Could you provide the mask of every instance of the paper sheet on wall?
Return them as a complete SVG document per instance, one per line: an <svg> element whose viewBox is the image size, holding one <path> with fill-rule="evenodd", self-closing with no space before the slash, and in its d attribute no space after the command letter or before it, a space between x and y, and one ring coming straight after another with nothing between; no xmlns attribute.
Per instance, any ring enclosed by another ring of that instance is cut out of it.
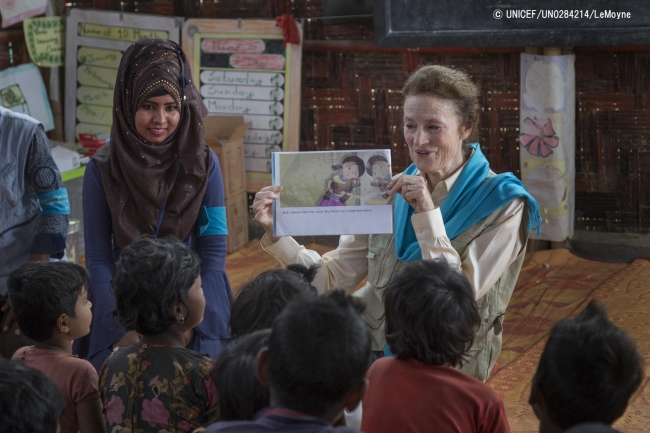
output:
<svg viewBox="0 0 650 433"><path fill-rule="evenodd" d="M274 201L274 232L275 236L365 234L392 233L393 227L392 216L392 198L388 193L386 186L391 179L391 155L388 149L379 150L349 151L299 152L272 152L272 170L273 184L282 186L283 190L279 199Z"/></svg>
<svg viewBox="0 0 650 433"><path fill-rule="evenodd" d="M65 129L65 141L77 141L79 133L90 134L110 134L113 117L113 97L118 68L124 51L134 42L145 37L159 37L179 42L181 21L175 18L150 15L107 11L72 9L69 13L66 24L66 60L65 102L66 106Z"/></svg>
<svg viewBox="0 0 650 433"><path fill-rule="evenodd" d="M539 238L532 231L529 237L559 242L573 236L575 201L575 55L548 56L521 54L520 136L519 138L522 181L538 202L542 219L542 234Z"/></svg>
<svg viewBox="0 0 650 433"><path fill-rule="evenodd" d="M26 43L30 57L34 63L41 67L63 66L65 53L65 17L60 17L47 17L28 19L23 22L23 26Z"/></svg>
<svg viewBox="0 0 650 433"><path fill-rule="evenodd" d="M244 122L250 122L251 126L244 137L246 173L248 179L269 179L271 171L271 152L298 150L298 134L300 107L300 80L301 46L284 43L282 29L276 26L274 21L264 20L243 20L239 26L238 20L191 19L185 22L183 33L183 48L192 64L195 82L211 114L226 115L244 115Z"/></svg>
<svg viewBox="0 0 650 433"><path fill-rule="evenodd" d="M13 111L28 115L36 119L43 124L45 131L49 131L55 128L51 108L44 83L38 67L30 63L7 69L0 73L0 99L2 106Z"/></svg>
<svg viewBox="0 0 650 433"><path fill-rule="evenodd" d="M0 0L0 13L2 16L2 28L5 28L20 22L28 18L40 15L45 13L48 1L49 0Z"/></svg>

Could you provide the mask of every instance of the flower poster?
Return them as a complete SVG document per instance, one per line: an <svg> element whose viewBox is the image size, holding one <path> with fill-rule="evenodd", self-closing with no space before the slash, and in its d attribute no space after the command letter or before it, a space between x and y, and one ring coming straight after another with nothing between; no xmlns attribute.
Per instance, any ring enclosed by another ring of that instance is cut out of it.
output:
<svg viewBox="0 0 650 433"><path fill-rule="evenodd" d="M520 136L519 141L522 180L528 190L538 202L542 219L542 234L539 238L533 232L529 235L534 238L560 242L572 237L574 224L575 164L575 55L548 56L521 54Z"/></svg>
<svg viewBox="0 0 650 433"><path fill-rule="evenodd" d="M274 204L274 236L365 234L393 233L392 209L393 197L389 195L387 186L392 177L390 150L299 152L272 152L272 176L273 184L282 186L283 190Z"/></svg>

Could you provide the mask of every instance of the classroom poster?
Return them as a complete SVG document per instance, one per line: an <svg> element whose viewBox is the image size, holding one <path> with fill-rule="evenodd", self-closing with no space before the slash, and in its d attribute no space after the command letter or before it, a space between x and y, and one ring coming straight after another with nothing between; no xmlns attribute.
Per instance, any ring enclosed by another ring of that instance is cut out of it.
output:
<svg viewBox="0 0 650 433"><path fill-rule="evenodd" d="M145 37L159 37L179 42L182 19L178 18L129 13L76 9L71 9L67 18L66 31L66 102L65 137L66 141L77 141L80 133L109 135L112 123L113 95L117 73L123 53L133 42Z"/></svg>
<svg viewBox="0 0 650 433"><path fill-rule="evenodd" d="M275 26L275 20L224 20L190 19L183 26L183 48L191 62L194 78L210 114L219 115L244 115L244 121L252 124L244 137L246 171L248 179L269 179L272 170L271 153L280 151L298 150L298 136L300 101L300 65L301 59L300 46L284 43L282 29Z"/></svg>
<svg viewBox="0 0 650 433"><path fill-rule="evenodd" d="M46 10L48 0L0 0L0 13L2 16L2 28L6 28L22 21L28 18L44 14Z"/></svg>
<svg viewBox="0 0 650 433"><path fill-rule="evenodd" d="M534 232L529 233L531 238L560 242L573 236L575 203L575 80L574 55L549 56L521 54L520 134L519 141L522 180L528 190L538 202L542 219L542 234L539 238Z"/></svg>
<svg viewBox="0 0 650 433"><path fill-rule="evenodd" d="M54 121L47 93L42 77L38 68L34 64L30 63L3 70L0 74L0 100L3 107L16 112L28 115L36 119L43 124L45 131L49 131L54 129Z"/></svg>
<svg viewBox="0 0 650 433"><path fill-rule="evenodd" d="M387 186L392 178L390 149L347 151L297 152L273 152L272 157L272 183L283 187L280 198L273 202L274 236L369 234L392 233L393 228L392 211L393 197L389 195Z"/></svg>
<svg viewBox="0 0 650 433"><path fill-rule="evenodd" d="M44 67L63 66L65 53L65 17L55 16L57 17L44 17L28 19L23 22L23 26L26 43L30 57L34 63L40 67Z"/></svg>

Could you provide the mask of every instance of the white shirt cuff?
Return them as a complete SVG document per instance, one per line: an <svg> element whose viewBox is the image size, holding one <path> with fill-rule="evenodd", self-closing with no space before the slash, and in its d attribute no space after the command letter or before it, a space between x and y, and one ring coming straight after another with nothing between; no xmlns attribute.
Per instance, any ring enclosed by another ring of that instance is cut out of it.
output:
<svg viewBox="0 0 650 433"><path fill-rule="evenodd" d="M416 236L418 240L430 239L434 239L447 236L441 212L439 206L430 211L419 213L414 213L411 218L411 220Z"/></svg>

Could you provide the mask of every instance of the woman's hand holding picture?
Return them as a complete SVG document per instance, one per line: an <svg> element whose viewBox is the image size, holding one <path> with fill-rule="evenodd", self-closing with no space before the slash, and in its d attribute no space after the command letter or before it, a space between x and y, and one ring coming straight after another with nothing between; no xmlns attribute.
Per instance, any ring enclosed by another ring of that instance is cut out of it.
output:
<svg viewBox="0 0 650 433"><path fill-rule="evenodd" d="M405 201L409 203L418 213L425 212L432 210L435 208L426 184L426 180L421 176L415 176L403 175L394 178L388 183L387 187L391 196L399 193Z"/></svg>
<svg viewBox="0 0 650 433"><path fill-rule="evenodd" d="M273 185L271 186L265 187L256 194L253 204L253 211L255 215L255 219L264 229L267 235L272 242L277 242L280 238L273 235L273 200L279 198L279 195L282 190L282 187L278 185Z"/></svg>

